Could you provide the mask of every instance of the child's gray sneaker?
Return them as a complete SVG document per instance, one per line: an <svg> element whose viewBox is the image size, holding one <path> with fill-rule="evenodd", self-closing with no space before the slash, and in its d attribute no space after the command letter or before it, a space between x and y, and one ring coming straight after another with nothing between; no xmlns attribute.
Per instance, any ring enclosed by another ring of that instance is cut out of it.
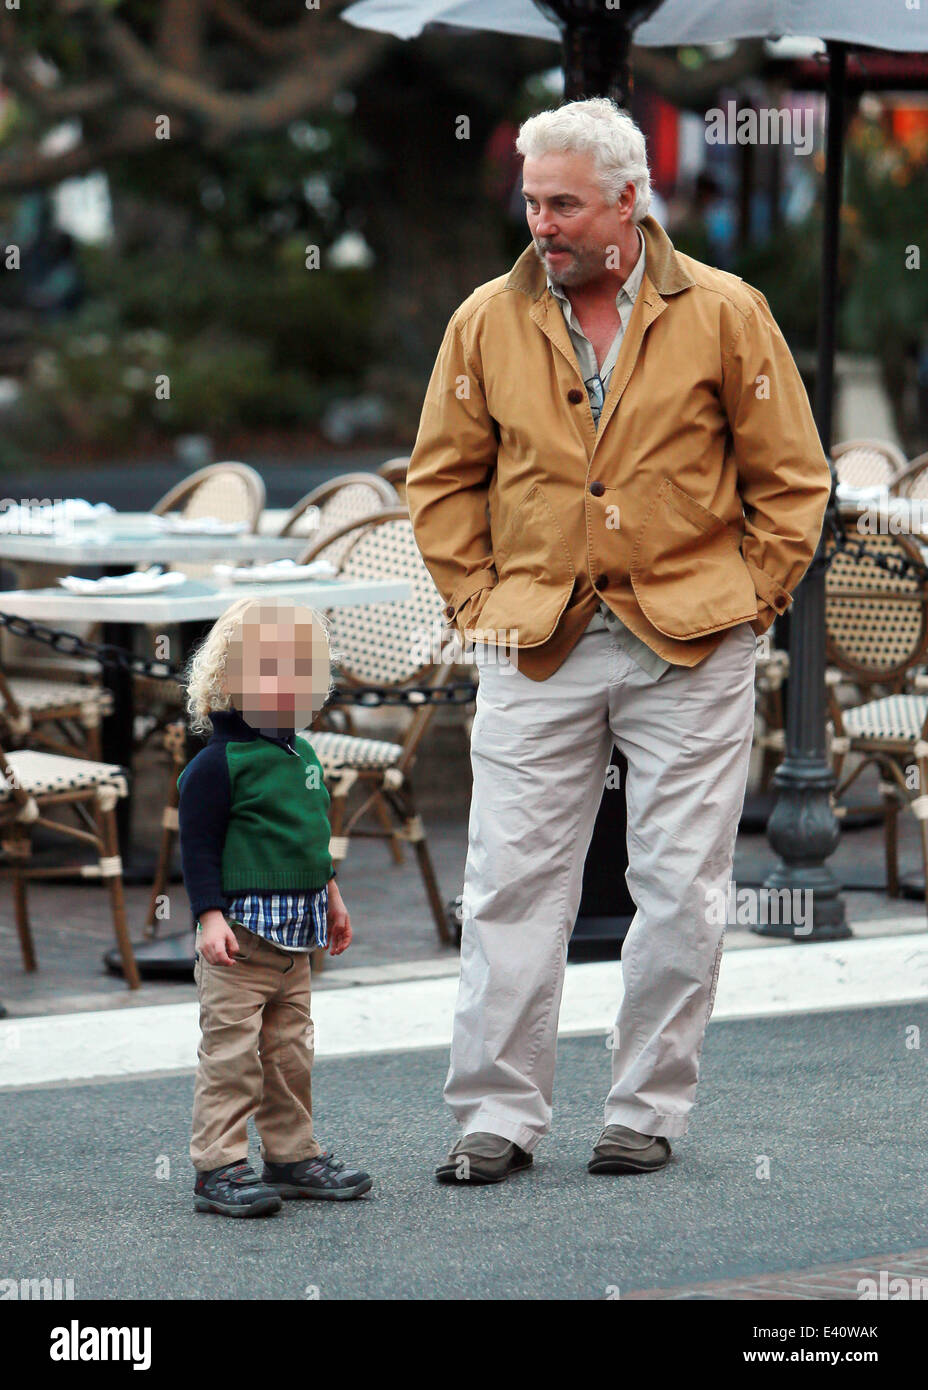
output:
<svg viewBox="0 0 928 1390"><path fill-rule="evenodd" d="M282 1203L280 1195L271 1187L260 1181L248 1161L243 1160L211 1170L198 1171L195 1186L195 1210L213 1212L234 1217L254 1217L271 1214L280 1210Z"/></svg>
<svg viewBox="0 0 928 1390"><path fill-rule="evenodd" d="M283 1198L309 1198L338 1201L350 1200L361 1196L370 1190L373 1181L368 1173L347 1167L331 1153L323 1153L318 1156L288 1164L265 1162L261 1180L272 1187Z"/></svg>

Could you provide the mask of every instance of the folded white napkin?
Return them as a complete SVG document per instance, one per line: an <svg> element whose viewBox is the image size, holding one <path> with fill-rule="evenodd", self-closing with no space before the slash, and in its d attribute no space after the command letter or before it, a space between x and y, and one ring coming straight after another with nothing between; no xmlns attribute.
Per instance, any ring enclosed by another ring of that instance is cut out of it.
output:
<svg viewBox="0 0 928 1390"><path fill-rule="evenodd" d="M300 580L315 578L337 578L338 570L332 563L324 559L319 559L305 565L299 565L289 557L260 565L249 567L237 567L224 564L213 565L213 571L216 576L224 581L235 583L245 583Z"/></svg>
<svg viewBox="0 0 928 1390"><path fill-rule="evenodd" d="M212 516L192 517L170 513L161 518L164 530L181 533L224 534L239 534L249 531L248 521L235 521L223 520Z"/></svg>
<svg viewBox="0 0 928 1390"><path fill-rule="evenodd" d="M175 587L186 582L187 575L179 571L164 572L161 566L154 566L142 571L134 571L123 575L105 576L99 579L89 579L77 576L60 577L58 583L72 594L88 595L150 593Z"/></svg>
<svg viewBox="0 0 928 1390"><path fill-rule="evenodd" d="M67 498L44 504L19 503L0 510L0 532L16 534L52 533L63 525L98 520L116 511L111 505L104 502L93 504L82 498Z"/></svg>
<svg viewBox="0 0 928 1390"><path fill-rule="evenodd" d="M836 497L843 501L855 501L878 502L885 499L889 499L889 490L886 484L876 485L856 486L840 482L836 486Z"/></svg>

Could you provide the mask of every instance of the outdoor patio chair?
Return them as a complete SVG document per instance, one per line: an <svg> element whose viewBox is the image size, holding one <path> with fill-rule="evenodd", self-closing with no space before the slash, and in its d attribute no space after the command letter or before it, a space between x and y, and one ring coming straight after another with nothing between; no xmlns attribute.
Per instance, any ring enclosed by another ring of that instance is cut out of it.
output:
<svg viewBox="0 0 928 1390"><path fill-rule="evenodd" d="M5 752L0 748L0 877L12 881L14 914L25 971L32 972L38 968L29 921L26 890L29 880L79 876L105 881L109 892L114 930L128 987L136 990L141 983L127 925L115 811L116 802L128 792L124 769L116 765L29 750ZM93 848L97 862L44 865L32 862L32 833L40 827ZM47 812L60 806L74 812L77 826L52 818Z"/></svg>
<svg viewBox="0 0 928 1390"><path fill-rule="evenodd" d="M101 756L101 726L103 717L113 711L112 693L101 686L30 676L8 676L0 670L0 729L8 747L18 746L27 741L31 746L62 754L99 760Z"/></svg>
<svg viewBox="0 0 928 1390"><path fill-rule="evenodd" d="M883 816L888 893L898 897L897 817L900 809L909 809L919 822L926 875L926 912L928 908L928 692L928 678L918 672L928 648L928 579L921 550L910 537L890 534L861 537L849 520L845 524L850 544L866 546L862 555L849 550L834 554L834 541L828 546L832 556L826 575L826 653L831 669L827 678L831 756L838 781L834 795L836 802L869 766L879 770L880 809ZM837 698L837 684L848 677L871 697L847 708ZM847 756L857 755L858 764L843 776ZM910 786L912 767L918 769L918 786ZM891 573L879 565L875 557L887 559Z"/></svg>
<svg viewBox="0 0 928 1390"><path fill-rule="evenodd" d="M858 439L835 444L831 450L831 458L835 466L838 482L854 487L886 486L889 490L906 463L905 454L892 442L863 439Z"/></svg>
<svg viewBox="0 0 928 1390"><path fill-rule="evenodd" d="M256 532L266 499L265 486L259 473L248 465L238 462L228 461L209 465L193 473L170 489L151 509L154 514L163 516L176 511L188 518L214 517L227 521L248 521L250 532Z"/></svg>
<svg viewBox="0 0 928 1390"><path fill-rule="evenodd" d="M405 485L409 462L409 456L401 456L388 460L377 468L377 474L387 480L396 490L401 499L405 504Z"/></svg>
<svg viewBox="0 0 928 1390"><path fill-rule="evenodd" d="M444 686L453 672L432 649L432 637L443 630L443 603L419 552L407 512L401 507L369 519L361 528L351 522L328 539L313 544L303 561L339 553L339 575L360 580L396 576L411 581L412 597L400 602L341 607L329 611L333 664L342 690L360 704L366 687L399 689L407 685ZM436 708L427 702L413 709L400 743L315 727L307 733L319 757L330 792L331 854L336 866L345 860L352 838L386 839L397 864L403 863L402 841L412 844L440 941L454 943L428 849L425 829L416 809L411 777L417 755ZM380 821L380 829L360 824L370 812ZM359 803L349 811L349 797L359 791Z"/></svg>
<svg viewBox="0 0 928 1390"><path fill-rule="evenodd" d="M928 451L911 460L896 477L892 485L891 490L894 495L915 499L928 499Z"/></svg>
<svg viewBox="0 0 928 1390"><path fill-rule="evenodd" d="M760 751L761 763L758 790L762 792L768 790L772 775L785 754L785 726L782 687L789 673L789 656L787 651L773 647L768 643L757 648L755 670L755 718L754 747Z"/></svg>
<svg viewBox="0 0 928 1390"><path fill-rule="evenodd" d="M339 531L343 532L339 545L326 552L326 558L336 565L351 543L351 532L344 532L347 523L369 517L401 506L401 500L394 486L376 474L358 471L333 478L311 490L291 508L280 527L279 536L306 536L308 544L315 548Z"/></svg>
<svg viewBox="0 0 928 1390"><path fill-rule="evenodd" d="M167 893L173 852L179 829L178 809L179 801L179 789L176 782L188 760L186 726L181 718L167 724L163 731L163 747L167 756L168 772L167 790L161 818L161 833L158 858L144 925L145 935L154 938L159 934L159 920L157 912L159 899Z"/></svg>

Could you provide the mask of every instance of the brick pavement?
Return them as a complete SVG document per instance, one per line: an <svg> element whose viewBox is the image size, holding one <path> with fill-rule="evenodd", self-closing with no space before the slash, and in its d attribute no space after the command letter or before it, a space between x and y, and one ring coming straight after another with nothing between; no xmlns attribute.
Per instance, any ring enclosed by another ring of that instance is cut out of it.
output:
<svg viewBox="0 0 928 1390"><path fill-rule="evenodd" d="M811 1300L862 1301L860 1283L864 1279L872 1281L872 1289L878 1299L928 1299L928 1247L897 1254L863 1257L853 1262L816 1266L803 1270L792 1270L682 1286L633 1291L622 1295L623 1301L707 1299L712 1300L763 1301L768 1300Z"/></svg>

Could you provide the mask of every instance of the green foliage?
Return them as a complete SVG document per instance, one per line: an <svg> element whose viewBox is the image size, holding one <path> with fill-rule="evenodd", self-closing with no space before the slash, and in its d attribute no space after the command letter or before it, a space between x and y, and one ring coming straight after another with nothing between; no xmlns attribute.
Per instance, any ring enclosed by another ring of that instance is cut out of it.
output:
<svg viewBox="0 0 928 1390"><path fill-rule="evenodd" d="M12 420L12 438L39 448L80 440L124 445L137 437L197 431L219 434L239 427L312 425L332 393L357 391L356 373L369 359L373 295L368 272L305 270L302 247L288 245L271 260L202 254L195 256L157 253L110 260L99 250L86 256L90 292L85 306L74 317L37 335L25 388ZM155 388L167 378L170 398L158 399Z"/></svg>
<svg viewBox="0 0 928 1390"><path fill-rule="evenodd" d="M353 221L342 193L347 182L362 183L371 157L345 114L332 108L272 136L244 139L220 153L173 139L107 164L117 237L111 248L81 247L80 256L87 291L83 307L66 321L30 330L26 354L31 363L21 400L5 420L5 454L40 451L84 440L120 448L137 438L203 430L216 433L254 426L311 427L334 394L356 394L373 356L373 324L378 302L372 270L332 268L326 253ZM140 0L125 5L142 29L151 18ZM155 377L170 379L170 400L155 399ZM309 247L319 248L320 269L306 265ZM67 37L55 29L56 43Z"/></svg>
<svg viewBox="0 0 928 1390"><path fill-rule="evenodd" d="M844 350L875 355L887 366L918 344L928 325L928 265L920 270L906 267L907 249L919 243L928 224L928 169L926 152L889 142L877 124L856 122L848 138L840 235L838 347ZM821 207L823 190L820 184L813 211L800 223L785 227L778 236L743 249L732 269L766 295L779 324L793 347L813 347L817 342L822 233Z"/></svg>
<svg viewBox="0 0 928 1390"><path fill-rule="evenodd" d="M928 332L928 264L911 265L913 247L925 254L924 236L928 223L928 146L903 146L889 142L876 122L859 122L849 143L846 177L847 208L842 234L846 239L850 264L843 305L842 321L848 346L857 351L876 352L893 358L918 346Z"/></svg>
<svg viewBox="0 0 928 1390"><path fill-rule="evenodd" d="M736 258L732 270L748 283L761 291L768 300L773 314L793 350L813 347L817 344L822 226L817 204L814 212L801 222L783 227L777 235L762 243L754 243L743 249Z"/></svg>

